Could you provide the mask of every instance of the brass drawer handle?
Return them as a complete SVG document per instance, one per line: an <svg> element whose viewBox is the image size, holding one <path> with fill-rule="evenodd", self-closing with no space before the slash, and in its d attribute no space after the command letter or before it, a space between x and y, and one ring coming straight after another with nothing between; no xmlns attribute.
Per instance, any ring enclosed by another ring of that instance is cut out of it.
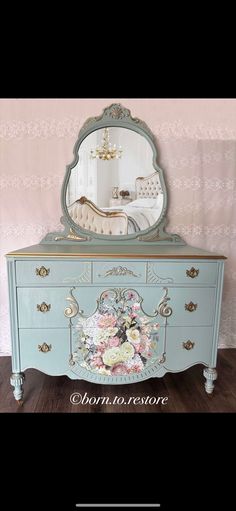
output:
<svg viewBox="0 0 236 511"><path fill-rule="evenodd" d="M47 270L44 266L39 267L41 268L36 268L35 272L37 273L35 274L41 277L45 277L49 275L50 271L49 267Z"/></svg>
<svg viewBox="0 0 236 511"><path fill-rule="evenodd" d="M190 350L194 348L195 342L189 340L187 341L182 343L183 348L187 350Z"/></svg>
<svg viewBox="0 0 236 511"><path fill-rule="evenodd" d="M189 277L194 278L198 276L199 274L199 269L195 269L193 266L190 270L186 270L186 275Z"/></svg>
<svg viewBox="0 0 236 511"><path fill-rule="evenodd" d="M43 302L39 305L38 303L37 306L37 311L39 311L43 313L50 311L51 307L51 304L47 304L44 302Z"/></svg>
<svg viewBox="0 0 236 511"><path fill-rule="evenodd" d="M52 350L52 345L50 344L49 346L48 344L44 342L42 345L38 345L38 350L41 352L46 353Z"/></svg>
<svg viewBox="0 0 236 511"><path fill-rule="evenodd" d="M187 304L185 304L185 310L190 311L188 312L192 312L196 310L198 305L193 303L192 301Z"/></svg>

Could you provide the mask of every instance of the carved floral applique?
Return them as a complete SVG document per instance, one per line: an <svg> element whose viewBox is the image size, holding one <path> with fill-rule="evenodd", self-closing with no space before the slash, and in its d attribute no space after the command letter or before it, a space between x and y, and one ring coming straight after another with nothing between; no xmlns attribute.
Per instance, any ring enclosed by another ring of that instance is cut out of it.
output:
<svg viewBox="0 0 236 511"><path fill-rule="evenodd" d="M77 326L77 340L76 349L73 355L73 360L86 369L93 372L106 375L126 375L132 373L140 373L144 368L155 360L157 355L157 331L160 325L155 323L143 314L140 303L141 299L137 292L126 290L111 290L103 293L100 298L97 311L91 316L87 318L81 317Z"/></svg>

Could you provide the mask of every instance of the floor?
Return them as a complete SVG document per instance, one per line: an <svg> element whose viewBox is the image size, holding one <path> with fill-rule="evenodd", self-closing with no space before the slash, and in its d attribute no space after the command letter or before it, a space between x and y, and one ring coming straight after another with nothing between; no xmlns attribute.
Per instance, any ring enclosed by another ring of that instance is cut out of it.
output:
<svg viewBox="0 0 236 511"><path fill-rule="evenodd" d="M120 413L151 412L236 412L236 349L220 349L218 356L218 377L213 395L207 395L204 388L203 366L196 365L181 373L167 374L162 378L151 379L135 384L121 386L110 386L98 385L83 381L71 380L65 376L51 377L43 374L36 370L30 369L25 372L24 397L24 406L19 406L13 397L9 379L11 372L11 357L0 357L0 412L7 413L42 412L103 413L116 412Z"/></svg>

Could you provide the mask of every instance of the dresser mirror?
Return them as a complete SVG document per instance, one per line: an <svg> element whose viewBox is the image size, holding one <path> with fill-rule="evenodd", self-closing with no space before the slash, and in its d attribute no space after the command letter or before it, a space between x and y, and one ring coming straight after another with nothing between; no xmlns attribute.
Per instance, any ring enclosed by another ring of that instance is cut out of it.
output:
<svg viewBox="0 0 236 511"><path fill-rule="evenodd" d="M63 236L56 236L53 240L83 241L108 243L130 240L135 243L150 241L184 244L178 235L174 235L164 232L164 226L166 221L167 199L167 193L163 173L157 162L157 149L154 135L145 123L139 119L132 117L130 111L119 104L113 104L104 110L101 116L88 119L81 129L74 150L74 161L67 167L62 189L62 206L63 214L62 223L67 227ZM49 235L45 241L50 241Z"/></svg>

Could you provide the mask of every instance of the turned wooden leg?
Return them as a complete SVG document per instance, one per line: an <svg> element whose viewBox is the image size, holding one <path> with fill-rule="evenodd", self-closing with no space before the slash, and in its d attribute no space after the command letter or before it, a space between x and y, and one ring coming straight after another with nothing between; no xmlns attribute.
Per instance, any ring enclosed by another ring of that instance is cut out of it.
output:
<svg viewBox="0 0 236 511"><path fill-rule="evenodd" d="M205 389L208 394L212 394L214 387L214 382L217 378L217 372L215 368L205 368L203 371L204 376L206 379L205 385Z"/></svg>
<svg viewBox="0 0 236 511"><path fill-rule="evenodd" d="M25 377L26 376L22 373L14 373L11 375L10 382L11 384L14 388L13 393L15 398L19 405L22 405L23 403L23 385Z"/></svg>

